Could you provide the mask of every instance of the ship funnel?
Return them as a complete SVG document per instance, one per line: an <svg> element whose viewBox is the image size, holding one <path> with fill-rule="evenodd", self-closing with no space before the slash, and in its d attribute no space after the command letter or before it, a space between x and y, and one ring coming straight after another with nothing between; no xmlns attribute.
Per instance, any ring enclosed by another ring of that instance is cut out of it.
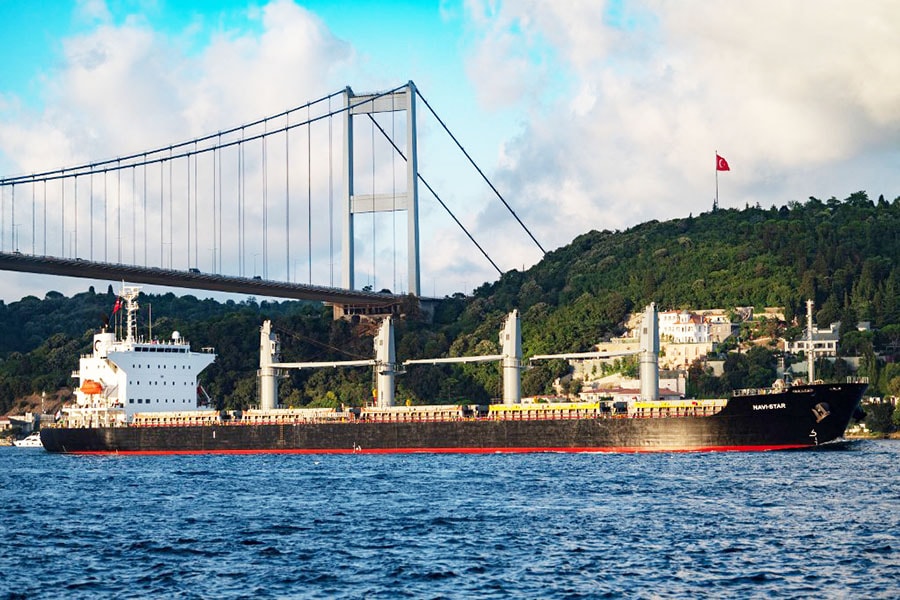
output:
<svg viewBox="0 0 900 600"><path fill-rule="evenodd" d="M518 404L521 400L520 376L522 352L520 320L518 310L513 310L507 317L503 329L500 334L500 343L502 356L501 361L503 384L503 404Z"/></svg>
<svg viewBox="0 0 900 600"><path fill-rule="evenodd" d="M376 390L376 404L380 407L390 407L394 405L396 362L393 325L391 317L389 316L383 319L380 329L374 340L376 379L377 383Z"/></svg>
<svg viewBox="0 0 900 600"><path fill-rule="evenodd" d="M271 365L280 361L280 344L278 339L271 329L271 321L265 320L260 330L260 369L259 373L260 389L260 410L275 409L278 395L277 376L277 370Z"/></svg>
<svg viewBox="0 0 900 600"><path fill-rule="evenodd" d="M651 303L645 310L641 327L640 346L640 365L641 401L659 400L659 372L658 367L659 345L659 335L657 309L655 303Z"/></svg>

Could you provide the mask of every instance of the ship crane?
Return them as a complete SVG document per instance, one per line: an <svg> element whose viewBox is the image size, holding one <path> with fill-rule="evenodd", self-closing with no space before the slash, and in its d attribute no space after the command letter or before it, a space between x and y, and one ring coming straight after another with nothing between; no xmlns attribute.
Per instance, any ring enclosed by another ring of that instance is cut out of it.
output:
<svg viewBox="0 0 900 600"><path fill-rule="evenodd" d="M659 347L659 337L657 309L655 303L651 303L645 309L640 337L640 349L635 351L611 352L592 352L537 355L530 357L530 361L555 359L572 360L599 358L612 358L640 354L641 401L659 400L659 371L658 367Z"/></svg>
<svg viewBox="0 0 900 600"><path fill-rule="evenodd" d="M376 399L378 407L389 407L394 405L394 378L398 373L395 355L394 333L392 319L388 316L383 320L378 333L374 339L375 359L323 362L280 362L280 343L276 335L272 332L271 321L266 320L260 330L260 410L270 410L276 408L278 369L336 368L341 367L358 367L371 366L376 368Z"/></svg>
<svg viewBox="0 0 900 600"><path fill-rule="evenodd" d="M502 353L497 355L481 355L477 356L421 359L413 359L404 361L403 365L420 364L440 364L486 362L500 361L503 374L503 404L519 404L521 396L520 372L522 368L522 353L520 320L518 310L514 310L507 316L499 339Z"/></svg>
<svg viewBox="0 0 900 600"><path fill-rule="evenodd" d="M395 375L402 373L396 361L393 324L391 317L385 317L374 340L375 359L321 362L280 362L280 342L272 330L270 321L266 320L260 330L260 410L270 410L276 408L278 371L282 369L332 368L372 366L376 371L376 398L378 407L390 407L394 405L395 389ZM520 319L518 310L514 310L507 315L499 337L502 354L442 358L412 359L404 361L403 366L418 364L451 364L500 361L503 375L503 403L509 405L521 403L521 372L523 368ZM658 366L659 344L656 305L651 303L645 311L641 337L641 347L640 351L619 353L597 352L574 353L532 356L529 360L602 358L641 354L641 400L657 400L659 396L658 387Z"/></svg>

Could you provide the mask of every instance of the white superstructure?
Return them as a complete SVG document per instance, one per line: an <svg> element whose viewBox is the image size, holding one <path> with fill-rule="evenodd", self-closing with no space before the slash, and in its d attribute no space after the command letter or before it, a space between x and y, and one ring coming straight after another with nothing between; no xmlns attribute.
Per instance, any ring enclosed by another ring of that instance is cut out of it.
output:
<svg viewBox="0 0 900 600"><path fill-rule="evenodd" d="M80 382L75 392L75 406L65 409L71 426L99 425L130 420L135 413L187 411L199 409L197 375L216 359L212 351L192 352L189 344L175 331L169 341L145 340L137 335L137 319L139 287L122 287L114 314L121 308L125 314L125 339L118 339L116 333L104 330L94 335L92 353L80 357L79 370L71 374Z"/></svg>

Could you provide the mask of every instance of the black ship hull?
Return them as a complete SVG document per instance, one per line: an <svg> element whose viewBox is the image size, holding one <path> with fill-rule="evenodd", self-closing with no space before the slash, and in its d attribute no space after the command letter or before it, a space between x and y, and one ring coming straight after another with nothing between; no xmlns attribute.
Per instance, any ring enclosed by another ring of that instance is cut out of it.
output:
<svg viewBox="0 0 900 600"><path fill-rule="evenodd" d="M601 452L756 451L815 447L841 438L867 386L862 383L801 385L775 393L733 396L718 413L708 416L663 416L643 417L632 414L612 414L596 418L560 419L477 418L448 421L371 422L361 418L340 422L269 424L222 423L211 425L185 425L150 427L126 426L115 427L69 428L52 427L42 430L41 437L45 449L51 452L152 454L187 453L388 453Z"/></svg>

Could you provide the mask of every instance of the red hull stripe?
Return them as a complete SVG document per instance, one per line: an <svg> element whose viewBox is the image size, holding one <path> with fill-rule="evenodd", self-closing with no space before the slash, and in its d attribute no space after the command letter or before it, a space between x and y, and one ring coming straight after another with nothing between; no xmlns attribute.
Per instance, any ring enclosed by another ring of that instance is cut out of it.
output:
<svg viewBox="0 0 900 600"><path fill-rule="evenodd" d="M668 452L672 453L697 452L737 452L766 451L810 448L815 446L799 444L780 445L714 446L707 447L677 448L605 447L562 447L558 448L544 447L455 448L400 448L378 449L247 449L175 450L98 451L78 451L71 454L90 455L185 455L218 454L244 455L249 454L414 454L423 453L458 454L557 453L649 453Z"/></svg>

